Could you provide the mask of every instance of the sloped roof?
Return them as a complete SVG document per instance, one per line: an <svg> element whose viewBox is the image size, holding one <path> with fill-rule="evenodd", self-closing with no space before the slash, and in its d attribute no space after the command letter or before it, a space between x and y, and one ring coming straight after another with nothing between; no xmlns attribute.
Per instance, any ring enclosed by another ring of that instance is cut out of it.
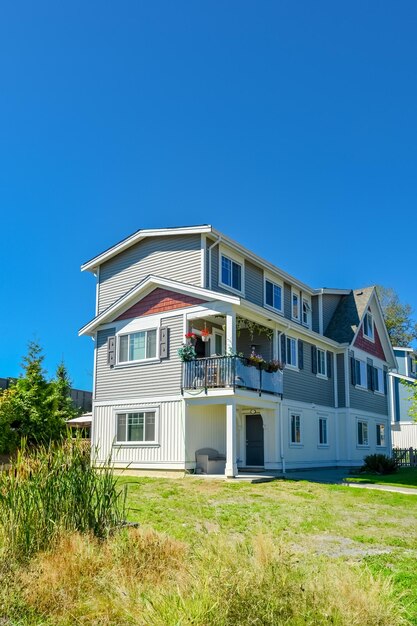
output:
<svg viewBox="0 0 417 626"><path fill-rule="evenodd" d="M351 343L355 335L375 288L373 286L361 289L353 290L349 294L342 297L324 333L328 337L340 343Z"/></svg>

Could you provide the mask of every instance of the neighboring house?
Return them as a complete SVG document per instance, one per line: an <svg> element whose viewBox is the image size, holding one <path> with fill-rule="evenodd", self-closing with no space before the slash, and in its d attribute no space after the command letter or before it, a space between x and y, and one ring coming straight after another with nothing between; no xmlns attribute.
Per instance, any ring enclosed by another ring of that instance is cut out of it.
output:
<svg viewBox="0 0 417 626"><path fill-rule="evenodd" d="M415 423L409 413L411 404L410 397L410 390L401 381L413 383L417 383L417 371L416 364L417 352L411 348L397 347L393 348L397 363L397 372L390 372L389 377L389 386L392 422L391 427L392 444L393 448L417 448L417 423Z"/></svg>
<svg viewBox="0 0 417 626"><path fill-rule="evenodd" d="M313 289L207 225L193 227L141 230L84 264L81 269L96 275L96 316L79 331L95 339L92 446L98 453L97 462L105 462L111 453L115 466L141 470L196 470L197 456L204 461L199 467L223 467L226 476L235 476L239 468L258 467L276 471L305 467L361 465L364 456L373 452L391 453L389 405L387 399L387 373L396 363L374 287L359 290ZM254 352L285 363L284 373L261 371L233 354L242 353L247 357ZM197 361L182 363L177 352L189 332L196 334Z"/></svg>

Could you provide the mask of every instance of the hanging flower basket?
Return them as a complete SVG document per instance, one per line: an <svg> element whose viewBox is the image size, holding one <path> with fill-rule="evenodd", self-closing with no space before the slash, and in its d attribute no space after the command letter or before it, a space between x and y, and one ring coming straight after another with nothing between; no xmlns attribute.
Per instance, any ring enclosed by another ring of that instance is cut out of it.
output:
<svg viewBox="0 0 417 626"><path fill-rule="evenodd" d="M210 330L206 328L203 328L201 332L201 337L203 342L208 342L210 338Z"/></svg>

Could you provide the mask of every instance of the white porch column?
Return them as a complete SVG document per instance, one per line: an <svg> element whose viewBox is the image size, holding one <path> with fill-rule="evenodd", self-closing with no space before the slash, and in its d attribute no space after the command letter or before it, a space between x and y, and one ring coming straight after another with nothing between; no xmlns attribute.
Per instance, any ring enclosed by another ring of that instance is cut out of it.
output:
<svg viewBox="0 0 417 626"><path fill-rule="evenodd" d="M226 314L226 350L227 352L231 351L236 352L236 314L233 310L231 313Z"/></svg>
<svg viewBox="0 0 417 626"><path fill-rule="evenodd" d="M230 478L237 476L237 466L236 459L237 455L236 436L236 406L233 401L226 404L226 462L225 475Z"/></svg>

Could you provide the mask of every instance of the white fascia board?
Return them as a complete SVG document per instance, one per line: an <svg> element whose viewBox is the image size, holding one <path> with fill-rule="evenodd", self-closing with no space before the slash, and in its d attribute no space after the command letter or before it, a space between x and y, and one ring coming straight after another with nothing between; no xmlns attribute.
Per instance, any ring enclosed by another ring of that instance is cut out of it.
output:
<svg viewBox="0 0 417 626"><path fill-rule="evenodd" d="M271 322L285 327L285 330L290 329L298 334L306 336L312 339L315 344L321 343L331 347L334 349L341 351L348 347L348 343L339 343L331 339L313 331L298 323L292 321L282 316L271 311L265 312L265 309L246 300L242 300L241 306L239 308L235 307L236 313L244 317L245 311L256 313L258 317L262 318L261 323L268 327L271 327Z"/></svg>
<svg viewBox="0 0 417 626"><path fill-rule="evenodd" d="M212 234L220 238L223 243L233 249L237 250L240 254L276 275L280 277L284 280L299 288L301 290L310 295L315 295L316 291L311 287L300 281L281 269L250 251L242 245L226 236L216 229L211 229Z"/></svg>
<svg viewBox="0 0 417 626"><path fill-rule="evenodd" d="M407 382L413 383L417 385L417 379L393 372L389 372L389 375L396 378L403 380L404 380Z"/></svg>
<svg viewBox="0 0 417 626"><path fill-rule="evenodd" d="M240 298L194 286L172 280L150 275L145 280L140 283L136 289L131 290L123 297L79 330L79 336L91 334L99 325L103 324L116 315L120 314L135 302L139 294L143 293L144 296L155 288L159 287L163 287L178 293L199 297L208 301L217 300L233 304L240 304Z"/></svg>
<svg viewBox="0 0 417 626"><path fill-rule="evenodd" d="M90 271L94 272L99 265L143 239L147 237L194 234L210 233L212 229L210 225L174 228L158 229L142 229L133 234L112 247L81 265L81 271Z"/></svg>
<svg viewBox="0 0 417 626"><path fill-rule="evenodd" d="M416 353L416 352L413 348L405 347L401 347L395 346L394 345L393 350L403 351L412 353Z"/></svg>
<svg viewBox="0 0 417 626"><path fill-rule="evenodd" d="M348 295L350 294L352 290L348 289L342 289L324 288L320 288L315 290L314 291L315 295L327 294L330 295Z"/></svg>

